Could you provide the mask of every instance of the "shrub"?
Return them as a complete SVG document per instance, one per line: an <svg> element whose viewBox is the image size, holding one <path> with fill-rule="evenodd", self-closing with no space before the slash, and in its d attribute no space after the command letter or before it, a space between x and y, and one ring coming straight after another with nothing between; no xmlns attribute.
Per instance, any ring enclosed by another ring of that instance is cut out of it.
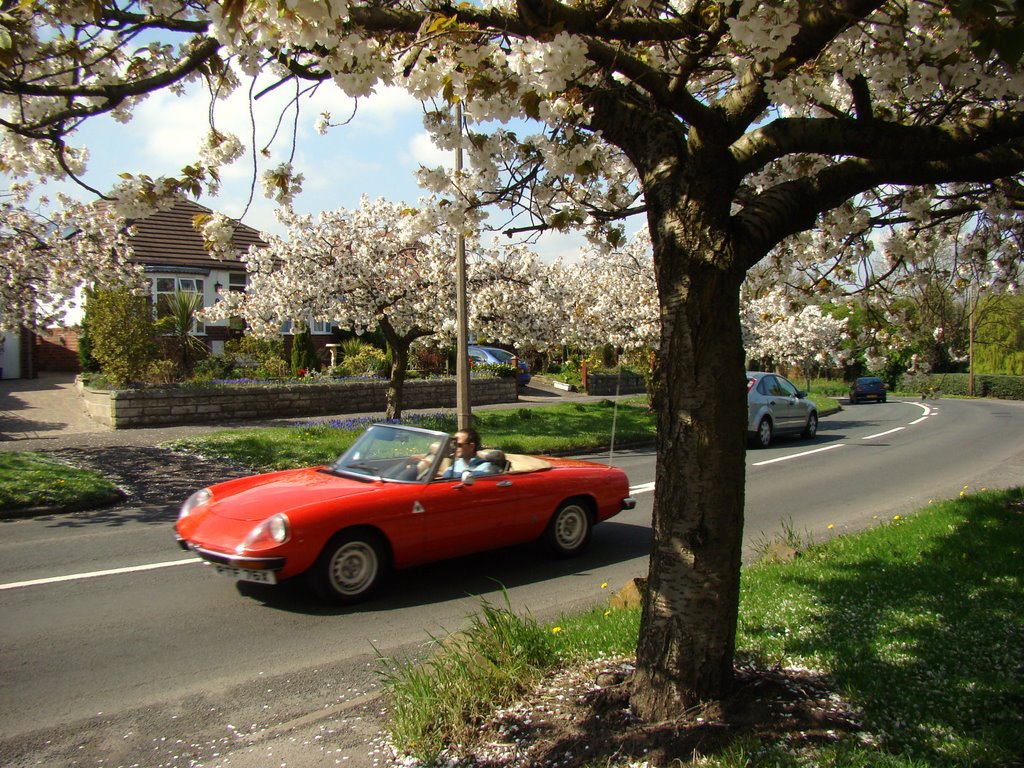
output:
<svg viewBox="0 0 1024 768"><path fill-rule="evenodd" d="M92 342L89 331L88 322L88 315L83 317L78 338L78 358L80 369L82 373L97 373L101 370L99 364L92 353ZM86 292L87 298L92 292L91 290Z"/></svg>
<svg viewBox="0 0 1024 768"><path fill-rule="evenodd" d="M106 289L95 289L87 300L86 311L89 317L89 330L92 346L92 353L106 379L115 387L123 386L129 382L142 380L150 362L154 360L156 352L154 324L151 305L148 296L133 294L129 288L123 286Z"/></svg>
<svg viewBox="0 0 1024 768"><path fill-rule="evenodd" d="M924 395L935 393L957 396L969 396L969 374L930 374L905 377L902 389ZM975 374L975 396L1014 400L1024 400L1024 376Z"/></svg>
<svg viewBox="0 0 1024 768"><path fill-rule="evenodd" d="M280 369L276 362L270 361L279 361L287 370L283 339L280 335L268 336L245 335L238 341L231 340L225 343L225 354L234 358L236 367L240 364L239 358L248 358L257 369L264 368L275 370ZM286 374L279 374L274 378L282 378Z"/></svg>
<svg viewBox="0 0 1024 768"><path fill-rule="evenodd" d="M299 333L293 335L291 351L291 371L293 375L300 375L299 371L314 371L319 369L320 363L310 330L307 326Z"/></svg>
<svg viewBox="0 0 1024 768"><path fill-rule="evenodd" d="M476 375L492 376L500 378L515 378L518 372L516 368L510 365L503 364L483 363L477 363L472 366L472 372Z"/></svg>
<svg viewBox="0 0 1024 768"><path fill-rule="evenodd" d="M261 362L254 373L255 378L262 379L283 379L288 377L289 373L289 365L283 359L277 358L268 358Z"/></svg>
<svg viewBox="0 0 1024 768"><path fill-rule="evenodd" d="M170 359L160 359L150 362L146 369L144 376L144 382L151 384L162 384L160 385L172 384L178 380L176 362Z"/></svg>
<svg viewBox="0 0 1024 768"><path fill-rule="evenodd" d="M234 376L235 368L235 360L233 356L227 355L212 355L197 362L193 370L193 378L204 380L221 379L229 379Z"/></svg>
<svg viewBox="0 0 1024 768"><path fill-rule="evenodd" d="M380 375L387 367L387 356L385 352L371 345L360 343L358 350L353 354L346 354L341 365L347 375L357 376L364 375Z"/></svg>

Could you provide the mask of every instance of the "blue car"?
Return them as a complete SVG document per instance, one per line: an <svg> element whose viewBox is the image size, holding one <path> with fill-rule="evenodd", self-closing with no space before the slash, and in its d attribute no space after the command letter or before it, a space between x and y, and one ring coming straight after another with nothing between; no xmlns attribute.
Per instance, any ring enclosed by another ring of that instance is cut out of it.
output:
<svg viewBox="0 0 1024 768"><path fill-rule="evenodd" d="M471 345L467 348L472 364L486 364L511 365L514 354L499 348ZM526 386L532 378L528 364L518 358L518 369L517 382L519 386Z"/></svg>
<svg viewBox="0 0 1024 768"><path fill-rule="evenodd" d="M851 404L855 404L870 401L885 403L887 398L886 386L880 377L858 377L850 390L849 400Z"/></svg>

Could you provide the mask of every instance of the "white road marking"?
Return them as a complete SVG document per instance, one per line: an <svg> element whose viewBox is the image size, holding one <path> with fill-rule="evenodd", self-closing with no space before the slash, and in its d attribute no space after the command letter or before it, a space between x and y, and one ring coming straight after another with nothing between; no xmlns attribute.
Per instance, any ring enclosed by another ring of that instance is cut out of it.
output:
<svg viewBox="0 0 1024 768"><path fill-rule="evenodd" d="M860 439L864 440L869 440L888 435L901 431L905 429L905 427L899 427L884 432L878 433L871 435L865 436Z"/></svg>
<svg viewBox="0 0 1024 768"><path fill-rule="evenodd" d="M752 466L762 466L790 460L810 455L843 447L844 444L840 443L828 446L803 452L785 456L753 463Z"/></svg>
<svg viewBox="0 0 1024 768"><path fill-rule="evenodd" d="M635 486L631 486L629 490L631 494L636 495L646 493L653 492L655 488L655 482L653 481L647 483Z"/></svg>
<svg viewBox="0 0 1024 768"><path fill-rule="evenodd" d="M204 562L196 558L187 559L97 571L24 581L0 584L0 591L19 588L52 584L56 583L81 580L100 577L152 570L187 564L194 564Z"/></svg>

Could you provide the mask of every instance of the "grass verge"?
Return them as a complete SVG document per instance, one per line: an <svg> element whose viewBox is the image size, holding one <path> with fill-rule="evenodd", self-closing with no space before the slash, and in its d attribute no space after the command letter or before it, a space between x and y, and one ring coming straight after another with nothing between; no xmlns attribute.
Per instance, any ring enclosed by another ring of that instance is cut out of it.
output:
<svg viewBox="0 0 1024 768"><path fill-rule="evenodd" d="M636 442L654 442L655 419L645 400L621 400L617 409L610 400L539 407L477 411L473 421L487 447L500 447L507 452L531 453L582 452L607 446L611 440L613 418L617 444ZM290 427L225 430L172 442L168 447L205 456L225 457L258 470L272 470L329 463L347 449L369 424L381 419L362 418L327 421L310 421ZM402 419L402 423L450 432L457 428L454 414L412 414Z"/></svg>
<svg viewBox="0 0 1024 768"><path fill-rule="evenodd" d="M866 532L810 546L793 562L761 562L743 570L737 656L760 664L812 669L827 674L835 691L860 712L866 731L803 745L798 751L784 742L748 738L708 755L679 755L680 763L731 768L753 765L915 768L919 766L1013 766L1024 752L1024 491L980 492L930 506L916 514L896 518ZM446 642L425 665L400 665L386 676L393 705L391 735L396 749L429 765L449 745L466 743L492 710L526 695L547 671L585 659L631 654L638 633L639 611L599 609L544 625L487 604L455 642ZM625 764L608 755L586 765L609 767Z"/></svg>
<svg viewBox="0 0 1024 768"><path fill-rule="evenodd" d="M32 452L1 452L0 457L0 511L11 511L39 507L58 507L70 509L84 509L110 503L120 498L122 494L118 488L97 473L71 467L56 460Z"/></svg>

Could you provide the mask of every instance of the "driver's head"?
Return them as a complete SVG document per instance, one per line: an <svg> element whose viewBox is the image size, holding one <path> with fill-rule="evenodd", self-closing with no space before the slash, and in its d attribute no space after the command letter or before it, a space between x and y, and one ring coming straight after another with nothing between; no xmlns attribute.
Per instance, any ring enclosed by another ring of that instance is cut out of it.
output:
<svg viewBox="0 0 1024 768"><path fill-rule="evenodd" d="M480 438L477 432L473 428L456 431L454 436L455 442L455 457L466 459L474 456L479 445Z"/></svg>

